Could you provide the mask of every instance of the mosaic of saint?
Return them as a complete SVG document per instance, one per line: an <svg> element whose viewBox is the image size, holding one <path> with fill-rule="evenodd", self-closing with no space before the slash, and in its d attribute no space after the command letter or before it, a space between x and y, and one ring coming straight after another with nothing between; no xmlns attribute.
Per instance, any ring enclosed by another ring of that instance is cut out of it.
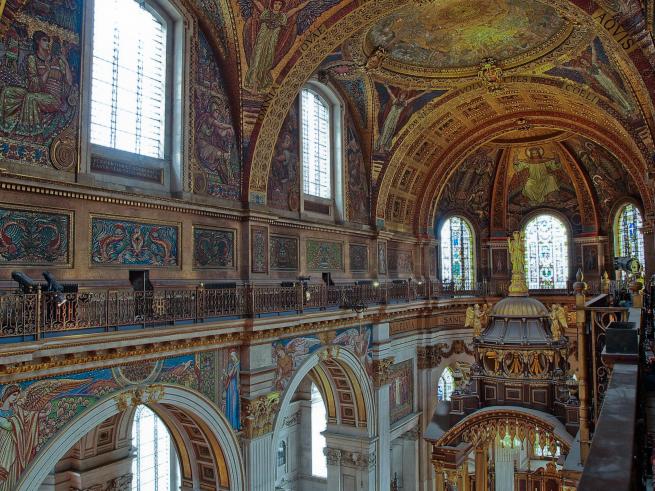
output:
<svg viewBox="0 0 655 491"><path fill-rule="evenodd" d="M239 7L245 23L243 30L244 44L248 61L248 67L245 78L245 87L255 93L264 92L270 89L273 82L272 70L289 50L298 35L303 34L320 15L329 8L337 4L340 0L269 0L238 0Z"/></svg>
<svg viewBox="0 0 655 491"><path fill-rule="evenodd" d="M526 55L538 49L566 27L565 22L554 9L536 0L494 0L482 2L467 2L459 0L445 0L404 8L382 20L370 30L367 36L367 45L377 48L382 48L393 61L401 64L430 69L449 69L478 66L483 59L490 58L501 61Z"/></svg>
<svg viewBox="0 0 655 491"><path fill-rule="evenodd" d="M352 121L348 118L346 147L347 169L348 209L348 215L350 220L357 223L368 224L370 220L370 179L369 175L357 134Z"/></svg>
<svg viewBox="0 0 655 491"><path fill-rule="evenodd" d="M196 113L195 132L195 156L202 172L196 174L194 185L195 192L202 192L225 199L239 200L241 191L241 170L234 129L227 96L225 92L223 80L213 52L203 32L199 34L197 81L194 104Z"/></svg>
<svg viewBox="0 0 655 491"><path fill-rule="evenodd" d="M268 204L276 209L298 211L300 202L299 171L300 155L298 101L296 100L292 105L285 119L277 141L269 175L268 194Z"/></svg>
<svg viewBox="0 0 655 491"><path fill-rule="evenodd" d="M46 2L9 2L7 9L12 9L14 20L0 38L0 158L26 163L68 169L76 163L76 117L79 101L80 43L82 9L81 2L69 0Z"/></svg>

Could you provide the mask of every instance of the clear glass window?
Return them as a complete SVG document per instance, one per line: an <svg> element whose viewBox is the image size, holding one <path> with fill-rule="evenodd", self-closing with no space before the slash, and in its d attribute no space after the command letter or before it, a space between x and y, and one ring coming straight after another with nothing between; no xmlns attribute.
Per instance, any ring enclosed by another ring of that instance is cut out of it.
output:
<svg viewBox="0 0 655 491"><path fill-rule="evenodd" d="M526 264L528 289L564 289L567 285L569 265L568 250L568 232L564 223L558 217L548 214L541 214L530 220L525 226L526 246Z"/></svg>
<svg viewBox="0 0 655 491"><path fill-rule="evenodd" d="M301 92L302 122L301 132L302 146L303 186L303 194L328 199L332 198L332 182L330 140L330 109L328 104L322 97L312 90L305 89Z"/></svg>
<svg viewBox="0 0 655 491"><path fill-rule="evenodd" d="M155 158L164 158L165 111L167 34L165 23L148 8L147 4L134 0L97 0L94 5L94 13L90 140L94 144Z"/></svg>
<svg viewBox="0 0 655 491"><path fill-rule="evenodd" d="M464 289L471 289L475 280L474 255L474 245L472 229L467 220L457 216L454 216L447 219L443 225L440 233L442 282L447 283L453 282L457 288Z"/></svg>
<svg viewBox="0 0 655 491"><path fill-rule="evenodd" d="M327 422L325 405L320 392L314 384L312 384L311 391L311 425L312 459L312 475L320 477L327 478L327 466L326 457L324 454L324 449L326 445L325 437L322 434L326 429Z"/></svg>
<svg viewBox="0 0 655 491"><path fill-rule="evenodd" d="M451 399L451 396L454 389L454 381L453 372L450 367L446 367L444 371L439 379L438 384L437 394L438 400L445 400L447 401Z"/></svg>
<svg viewBox="0 0 655 491"><path fill-rule="evenodd" d="M641 265L644 265L644 245L643 234L641 230L643 226L643 220L639 209L632 204L626 204L618 211L615 223L615 234L617 250L617 256L625 256L634 257L638 259Z"/></svg>
<svg viewBox="0 0 655 491"><path fill-rule="evenodd" d="M177 467L177 459L171 442L171 438L163 421L148 407L142 405L137 408L132 431L132 445L135 450L135 454L132 464L132 491L172 491L180 488L179 472L171 472L172 469Z"/></svg>

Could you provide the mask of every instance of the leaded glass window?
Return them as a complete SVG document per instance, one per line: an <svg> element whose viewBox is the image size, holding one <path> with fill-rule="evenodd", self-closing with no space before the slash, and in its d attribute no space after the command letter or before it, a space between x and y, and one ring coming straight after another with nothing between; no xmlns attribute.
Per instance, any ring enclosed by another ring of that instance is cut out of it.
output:
<svg viewBox="0 0 655 491"><path fill-rule="evenodd" d="M615 223L615 235L617 251L617 256L627 256L637 258L642 266L644 263L644 248L643 235L641 229L643 225L643 221L639 209L632 204L626 204L618 211Z"/></svg>
<svg viewBox="0 0 655 491"><path fill-rule="evenodd" d="M438 400L450 400L452 393L454 389L454 381L453 372L450 367L446 367L438 382L437 394Z"/></svg>
<svg viewBox="0 0 655 491"><path fill-rule="evenodd" d="M457 288L468 289L473 288L473 284L475 280L474 255L474 244L472 228L468 221L463 218L454 215L446 220L441 229L440 237L441 249L441 278L444 283L453 283Z"/></svg>
<svg viewBox="0 0 655 491"><path fill-rule="evenodd" d="M548 214L541 214L530 220L525 226L526 246L526 268L528 288L533 289L564 289L567 285L569 266L568 249L568 233L565 224L558 217Z"/></svg>
<svg viewBox="0 0 655 491"><path fill-rule="evenodd" d="M167 26L143 1L127 0L103 0L94 2L93 52L91 100L91 140L94 144L155 158L164 158L165 114Z"/></svg>
<svg viewBox="0 0 655 491"><path fill-rule="evenodd" d="M332 198L330 142L330 109L328 103L314 91L305 88L301 93L302 123L301 135L302 141L303 190L304 194L327 199Z"/></svg>

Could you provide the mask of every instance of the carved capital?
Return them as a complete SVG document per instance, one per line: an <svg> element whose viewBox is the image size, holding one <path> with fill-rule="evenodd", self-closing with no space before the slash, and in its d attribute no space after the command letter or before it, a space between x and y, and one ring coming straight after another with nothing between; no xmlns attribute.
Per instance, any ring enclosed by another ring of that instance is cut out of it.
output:
<svg viewBox="0 0 655 491"><path fill-rule="evenodd" d="M131 407L137 407L138 405L152 403L160 401L164 397L165 391L164 387L161 385L152 385L145 387L137 387L119 394L115 398L117 409L122 412Z"/></svg>
<svg viewBox="0 0 655 491"><path fill-rule="evenodd" d="M341 450L327 447L326 446L323 450L324 455L326 456L326 460L328 465L337 465L341 462L342 452Z"/></svg>
<svg viewBox="0 0 655 491"><path fill-rule="evenodd" d="M244 416L244 433L247 438L256 438L272 431L272 425L280 403L280 396L279 392L274 392L269 394L252 399L242 399L242 412Z"/></svg>
<svg viewBox="0 0 655 491"><path fill-rule="evenodd" d="M394 359L393 357L389 357L379 360L373 360L372 365L372 374L373 384L375 388L379 388L384 385L390 382L391 367L393 363Z"/></svg>
<svg viewBox="0 0 655 491"><path fill-rule="evenodd" d="M415 427L405 432L401 437L405 439L415 441L419 439L421 435L421 431L418 426L415 426Z"/></svg>
<svg viewBox="0 0 655 491"><path fill-rule="evenodd" d="M341 451L341 464L358 469L367 470L375 467L376 463L376 454L373 452L368 454L357 452Z"/></svg>

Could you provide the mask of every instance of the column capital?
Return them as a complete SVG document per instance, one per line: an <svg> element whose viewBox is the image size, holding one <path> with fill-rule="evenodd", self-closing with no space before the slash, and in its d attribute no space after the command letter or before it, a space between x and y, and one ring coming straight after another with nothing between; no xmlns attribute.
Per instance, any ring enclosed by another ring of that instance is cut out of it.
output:
<svg viewBox="0 0 655 491"><path fill-rule="evenodd" d="M385 385L389 384L390 380L391 371L391 367L394 361L394 357L389 357L379 360L372 360L372 376L373 384L375 388L379 388Z"/></svg>
<svg viewBox="0 0 655 491"><path fill-rule="evenodd" d="M326 446L323 450L324 455L326 456L326 460L328 465L339 465L341 461L342 451L338 449L327 447Z"/></svg>
<svg viewBox="0 0 655 491"><path fill-rule="evenodd" d="M242 408L245 436L250 439L256 438L272 431L273 422L280 404L280 396L279 392L274 392L252 399L242 399Z"/></svg>
<svg viewBox="0 0 655 491"><path fill-rule="evenodd" d="M342 465L359 469L364 470L368 470L374 468L376 464L376 456L375 452L367 453L369 454L359 452L341 451L341 461Z"/></svg>
<svg viewBox="0 0 655 491"><path fill-rule="evenodd" d="M401 438L409 440L415 441L419 439L421 435L421 431L418 425L403 433L401 436Z"/></svg>

